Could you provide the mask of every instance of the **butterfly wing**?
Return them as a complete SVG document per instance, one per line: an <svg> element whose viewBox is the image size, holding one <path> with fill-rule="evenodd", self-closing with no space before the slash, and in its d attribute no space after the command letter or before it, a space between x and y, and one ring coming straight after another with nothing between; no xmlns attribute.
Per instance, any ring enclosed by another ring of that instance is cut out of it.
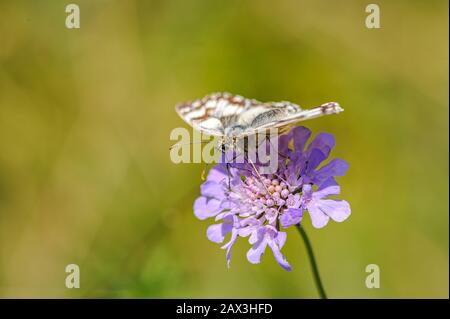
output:
<svg viewBox="0 0 450 319"><path fill-rule="evenodd" d="M302 109L296 105L290 104L298 108L294 111L288 111L275 114L269 111L263 113L253 120L248 129L242 133L242 137L265 131L274 128L279 128L279 134L282 134L289 130L295 123L331 114L336 114L342 112L343 108L336 102L330 102L311 109Z"/></svg>
<svg viewBox="0 0 450 319"><path fill-rule="evenodd" d="M234 126L238 123L241 113L248 110L254 109L257 105L261 105L262 103L255 100L245 98L241 96L228 93L214 93L197 100L177 105L176 110L177 112L183 120L196 129L207 134L222 137L224 136L226 128Z"/></svg>
<svg viewBox="0 0 450 319"><path fill-rule="evenodd" d="M183 120L188 124L194 128L209 135L218 136L223 136L223 127L220 121L216 121L219 119L212 117L210 109L206 108L205 102L204 104L202 100L196 100L196 101L184 103L180 104L175 107L176 111Z"/></svg>

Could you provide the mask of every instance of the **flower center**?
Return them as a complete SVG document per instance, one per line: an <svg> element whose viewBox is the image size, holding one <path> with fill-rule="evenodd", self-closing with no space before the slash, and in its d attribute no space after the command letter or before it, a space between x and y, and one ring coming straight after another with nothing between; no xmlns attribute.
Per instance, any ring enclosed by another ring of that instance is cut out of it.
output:
<svg viewBox="0 0 450 319"><path fill-rule="evenodd" d="M245 181L246 186L248 195L252 202L263 206L266 213L269 212L268 208L275 208L279 212L281 207L285 205L288 198L291 193L290 192L286 183L276 178L266 177L262 177L262 181L258 178L254 177L248 177ZM270 215L273 215L274 211L270 209Z"/></svg>

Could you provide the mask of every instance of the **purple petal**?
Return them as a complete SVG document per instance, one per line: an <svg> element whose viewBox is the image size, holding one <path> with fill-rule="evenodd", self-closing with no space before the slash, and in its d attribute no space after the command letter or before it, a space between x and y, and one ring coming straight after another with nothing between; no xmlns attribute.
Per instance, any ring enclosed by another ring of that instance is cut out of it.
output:
<svg viewBox="0 0 450 319"><path fill-rule="evenodd" d="M276 220L278 216L278 210L274 208L269 208L267 209L266 210L264 216L266 220L267 220L269 224L273 224Z"/></svg>
<svg viewBox="0 0 450 319"><path fill-rule="evenodd" d="M305 170L305 174L312 174L313 172L327 157L322 151L316 148L314 148L309 152L309 156L305 165L306 166Z"/></svg>
<svg viewBox="0 0 450 319"><path fill-rule="evenodd" d="M221 205L220 203L220 208L221 212L223 210L227 210L231 209L231 204L229 200L222 200Z"/></svg>
<svg viewBox="0 0 450 319"><path fill-rule="evenodd" d="M343 200L339 200L325 199L326 200L322 200L318 201L317 205L319 208L321 210L327 215L335 221L337 222L341 222L345 220L350 216L351 212L350 206L347 202Z"/></svg>
<svg viewBox="0 0 450 319"><path fill-rule="evenodd" d="M253 246L247 253L247 258L249 262L255 264L260 263L261 257L264 252L266 248L268 243L266 239L264 237L255 244Z"/></svg>
<svg viewBox="0 0 450 319"><path fill-rule="evenodd" d="M225 179L229 176L228 175L225 165L219 164L217 165L215 165L209 172L206 180L209 181L213 182L220 183Z"/></svg>
<svg viewBox="0 0 450 319"><path fill-rule="evenodd" d="M215 220L216 222L220 220L226 220L232 222L234 214L229 211L223 211L215 216ZM222 203L221 207L221 209L223 205Z"/></svg>
<svg viewBox="0 0 450 319"><path fill-rule="evenodd" d="M274 256L279 265L283 268L288 271L291 271L292 269L290 265L286 260L284 256L282 255L279 247L278 246L273 240L269 240L268 243L269 246L272 250Z"/></svg>
<svg viewBox="0 0 450 319"><path fill-rule="evenodd" d="M337 185L332 185L325 188L320 189L317 191L313 193L312 198L316 201L320 200L322 198L329 196L339 195L340 193L340 186L336 184Z"/></svg>
<svg viewBox="0 0 450 319"><path fill-rule="evenodd" d="M286 182L292 187L296 187L300 185L300 167L302 166L296 164L292 158L291 158L288 164L288 168L285 172L286 178Z"/></svg>
<svg viewBox="0 0 450 319"><path fill-rule="evenodd" d="M287 208L283 213L279 219L283 228L286 228L299 223L302 219L303 213L302 209L296 208Z"/></svg>
<svg viewBox="0 0 450 319"><path fill-rule="evenodd" d="M312 224L315 228L321 228L325 226L328 222L329 221L329 217L324 213L323 213L321 209L314 204L310 204L307 208L311 218Z"/></svg>
<svg viewBox="0 0 450 319"><path fill-rule="evenodd" d="M238 230L234 228L233 227L231 238L229 242L220 248L228 250L226 251L226 255L228 269L230 267L231 255L231 250L234 243L235 243L238 236Z"/></svg>
<svg viewBox="0 0 450 319"><path fill-rule="evenodd" d="M225 197L225 193L223 187L218 183L214 181L210 181L208 180L202 184L200 188L202 196L210 197L218 199L221 199Z"/></svg>
<svg viewBox="0 0 450 319"><path fill-rule="evenodd" d="M318 188L319 191L329 187L332 186L339 186L335 179L332 177L330 177L320 184Z"/></svg>
<svg viewBox="0 0 450 319"><path fill-rule="evenodd" d="M240 226L243 227L248 226L252 226L260 224L260 221L256 218L252 216L253 217L249 217L240 221Z"/></svg>
<svg viewBox="0 0 450 319"><path fill-rule="evenodd" d="M254 217L250 217L240 221L239 236L244 237L250 236L249 241L249 243L253 245L255 243L259 240L261 239L261 234L259 230L262 226L263 221L259 220Z"/></svg>
<svg viewBox="0 0 450 319"><path fill-rule="evenodd" d="M316 149L320 150L324 155L326 159L328 156L335 144L335 140L333 135L328 133L318 133L314 138L308 147L308 151L310 152L315 149Z"/></svg>
<svg viewBox="0 0 450 319"><path fill-rule="evenodd" d="M208 227L207 232L207 236L210 241L217 243L221 243L223 242L226 235L232 230L233 226L233 224L229 222L226 222L218 224L214 224Z"/></svg>
<svg viewBox="0 0 450 319"><path fill-rule="evenodd" d="M288 165L286 172L285 170L286 182L293 188L295 188L302 185L305 181L305 177L307 177L305 173L305 169L307 168L307 162L308 158L300 153L296 152L291 154Z"/></svg>
<svg viewBox="0 0 450 319"><path fill-rule="evenodd" d="M292 133L294 141L294 148L296 152L298 152L302 153L307 141L311 135L311 131L308 128L301 126L297 127L295 127L292 131Z"/></svg>
<svg viewBox="0 0 450 319"><path fill-rule="evenodd" d="M347 171L349 167L349 164L344 160L336 158L329 162L329 163L322 167L314 173L313 180L315 184L320 185L329 178L331 177L338 176L344 176Z"/></svg>
<svg viewBox="0 0 450 319"><path fill-rule="evenodd" d="M207 199L206 197L200 196L202 197L197 198L194 203L194 213L197 218L201 220L217 215L221 210L221 201L220 201L216 199Z"/></svg>
<svg viewBox="0 0 450 319"><path fill-rule="evenodd" d="M252 246L253 245L258 242L258 230L254 227L249 227L250 232L249 232L246 234L239 234L243 237L247 237L250 233L249 242Z"/></svg>
<svg viewBox="0 0 450 319"><path fill-rule="evenodd" d="M277 237L276 235L275 240L279 248L281 249L284 245L286 241L287 236L286 232L278 232Z"/></svg>
<svg viewBox="0 0 450 319"><path fill-rule="evenodd" d="M290 151L288 147L290 139L292 138L291 134L284 134L279 137L278 144L278 152L281 154L280 157L286 157L289 155Z"/></svg>

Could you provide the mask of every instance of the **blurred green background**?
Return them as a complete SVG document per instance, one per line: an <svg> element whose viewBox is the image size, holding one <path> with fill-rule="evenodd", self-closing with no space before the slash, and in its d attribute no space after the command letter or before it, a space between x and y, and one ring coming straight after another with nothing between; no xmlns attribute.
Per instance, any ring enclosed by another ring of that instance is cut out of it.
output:
<svg viewBox="0 0 450 319"><path fill-rule="evenodd" d="M191 207L200 190L202 164L173 164L169 157L169 132L176 127L187 127L174 111L174 104L216 91L228 91L263 100L289 100L308 107L335 99L345 108L345 113L304 123L315 132L325 131L335 134L338 143L332 155L347 159L351 166L347 176L340 178L344 197L352 205L352 216L342 224L332 222L320 231L305 223L314 247L328 295L335 298L360 298L449 297L448 94L448 1L376 1L381 9L381 30L365 28L367 1L205 1L151 1L75 0L81 11L81 29L67 29L65 7L70 1L1 1L0 6L0 297L258 297L317 298L304 245L295 229L290 229L283 252L294 269L290 274L281 269L268 251L260 265L249 264L244 256L250 245L243 239L234 248L231 269L227 270L224 251L206 239L205 230L210 223L196 220ZM65 289L65 265L75 263L81 267L81 289ZM365 267L373 262L381 267L381 289L367 289Z"/></svg>

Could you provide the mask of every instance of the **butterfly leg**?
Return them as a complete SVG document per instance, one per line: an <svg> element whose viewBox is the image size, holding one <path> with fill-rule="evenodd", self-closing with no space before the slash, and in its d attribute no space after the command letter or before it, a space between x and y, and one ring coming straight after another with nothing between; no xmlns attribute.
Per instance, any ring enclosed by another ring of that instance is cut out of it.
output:
<svg viewBox="0 0 450 319"><path fill-rule="evenodd" d="M228 177L228 190L231 191L231 176L230 167L230 163L227 162L226 164Z"/></svg>
<svg viewBox="0 0 450 319"><path fill-rule="evenodd" d="M230 161L226 158L226 154L225 153L225 158L227 170L228 176L228 188L230 192L231 190L231 175L230 168L232 167L231 164L237 157L237 155L234 156Z"/></svg>

